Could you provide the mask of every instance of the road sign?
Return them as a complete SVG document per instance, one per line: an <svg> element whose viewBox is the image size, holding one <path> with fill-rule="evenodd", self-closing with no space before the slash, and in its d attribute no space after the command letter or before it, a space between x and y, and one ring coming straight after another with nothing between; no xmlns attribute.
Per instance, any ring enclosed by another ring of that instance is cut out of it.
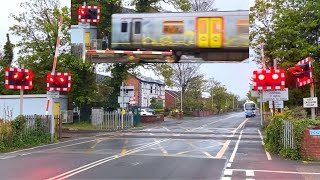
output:
<svg viewBox="0 0 320 180"><path fill-rule="evenodd" d="M274 101L269 101L269 108L272 109L273 107L273 102L274 102L275 106L275 108L284 108L284 101Z"/></svg>
<svg viewBox="0 0 320 180"><path fill-rule="evenodd" d="M47 91L47 98L59 98L59 91Z"/></svg>
<svg viewBox="0 0 320 180"><path fill-rule="evenodd" d="M263 91L263 100L268 101L284 101L289 100L288 93L288 88L286 88L282 90L267 91Z"/></svg>
<svg viewBox="0 0 320 180"><path fill-rule="evenodd" d="M124 103L129 103L129 96L123 96L125 97L119 96L118 97L118 103L122 103L124 100Z"/></svg>
<svg viewBox="0 0 320 180"><path fill-rule="evenodd" d="M320 136L320 130L309 130L310 135L313 136Z"/></svg>
<svg viewBox="0 0 320 180"><path fill-rule="evenodd" d="M318 97L314 97L312 98L303 98L303 107L306 108L318 107L317 98Z"/></svg>

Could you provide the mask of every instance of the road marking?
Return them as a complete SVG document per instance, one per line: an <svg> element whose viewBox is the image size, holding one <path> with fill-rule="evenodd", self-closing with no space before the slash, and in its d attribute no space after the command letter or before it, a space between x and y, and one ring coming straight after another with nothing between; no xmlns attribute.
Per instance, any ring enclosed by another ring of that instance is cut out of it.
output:
<svg viewBox="0 0 320 180"><path fill-rule="evenodd" d="M233 172L231 169L225 169L224 174L226 176L232 176Z"/></svg>
<svg viewBox="0 0 320 180"><path fill-rule="evenodd" d="M236 152L237 150L242 136L243 130L241 130L240 135L238 139L235 147L230 159L229 158L229 162L231 162L232 163L235 157Z"/></svg>
<svg viewBox="0 0 320 180"><path fill-rule="evenodd" d="M254 176L254 171L250 170L246 170L246 176Z"/></svg>
<svg viewBox="0 0 320 180"><path fill-rule="evenodd" d="M121 151L122 156L124 154L126 154L128 145L128 139L125 139L124 142L124 146L122 150Z"/></svg>
<svg viewBox="0 0 320 180"><path fill-rule="evenodd" d="M144 146L138 147L128 151L126 154L122 155L120 154L108 157L88 164L72 170L66 172L46 180L61 179L65 179L79 173L97 166L99 165L115 159L138 152L142 150L146 150L146 149L155 145L163 142L168 141L168 139L164 139L166 140L162 140L155 143L154 142Z"/></svg>
<svg viewBox="0 0 320 180"><path fill-rule="evenodd" d="M183 151L175 154L178 155L185 154L192 151Z"/></svg>
<svg viewBox="0 0 320 180"><path fill-rule="evenodd" d="M13 158L17 156L6 156L4 157L0 157L1 161L2 160Z"/></svg>
<svg viewBox="0 0 320 180"><path fill-rule="evenodd" d="M266 155L268 160L272 160L270 153L264 148ZM264 146L264 141L261 133L259 129L258 128L258 132L262 141L262 145Z"/></svg>
<svg viewBox="0 0 320 180"><path fill-rule="evenodd" d="M227 163L227 167L230 168L231 167L231 163Z"/></svg>
<svg viewBox="0 0 320 180"><path fill-rule="evenodd" d="M250 119L248 118L244 120L237 128L232 131L233 135L235 134L237 130L243 127L245 123Z"/></svg>
<svg viewBox="0 0 320 180"><path fill-rule="evenodd" d="M227 149L231 141L232 140L227 140L223 145L223 146L220 150L215 157L216 158L222 158L222 157Z"/></svg>
<svg viewBox="0 0 320 180"><path fill-rule="evenodd" d="M256 179L250 178L246 178L246 180L254 180Z"/></svg>
<svg viewBox="0 0 320 180"><path fill-rule="evenodd" d="M167 131L171 131L169 129L164 126L161 126Z"/></svg>
<svg viewBox="0 0 320 180"><path fill-rule="evenodd" d="M199 151L206 155L206 156L210 158L214 158L211 154L205 151L204 151L200 148L189 142L186 142L186 143L194 148Z"/></svg>
<svg viewBox="0 0 320 180"><path fill-rule="evenodd" d="M95 147L102 141L102 139L98 139L96 143L91 146L90 149L89 149L84 153L90 154Z"/></svg>
<svg viewBox="0 0 320 180"><path fill-rule="evenodd" d="M250 170L248 171L261 172L275 173L288 174L292 174L307 175L320 175L320 172L315 172L317 173L311 172L304 172L288 171L283 171L267 170L262 170L246 169L231 169L229 170L238 171L246 171Z"/></svg>
<svg viewBox="0 0 320 180"><path fill-rule="evenodd" d="M162 147L160 143L158 144L157 144L164 156L167 156L168 154L168 153L163 147L163 145ZM158 142L158 140L156 139L153 140L156 142Z"/></svg>
<svg viewBox="0 0 320 180"><path fill-rule="evenodd" d="M200 129L202 129L207 126L214 124L221 121L235 117L237 116L232 116L225 118L212 122L208 123L196 128L190 130L192 131Z"/></svg>

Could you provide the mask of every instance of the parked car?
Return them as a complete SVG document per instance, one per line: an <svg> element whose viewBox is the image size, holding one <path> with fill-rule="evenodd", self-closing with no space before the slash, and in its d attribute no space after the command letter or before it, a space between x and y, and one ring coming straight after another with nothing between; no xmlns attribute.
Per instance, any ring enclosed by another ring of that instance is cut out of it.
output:
<svg viewBox="0 0 320 180"><path fill-rule="evenodd" d="M246 118L251 117L255 117L255 112L252 110L246 110L245 113Z"/></svg>
<svg viewBox="0 0 320 180"><path fill-rule="evenodd" d="M140 109L140 115L153 115L153 112L149 110L147 109L149 108L144 108Z"/></svg>

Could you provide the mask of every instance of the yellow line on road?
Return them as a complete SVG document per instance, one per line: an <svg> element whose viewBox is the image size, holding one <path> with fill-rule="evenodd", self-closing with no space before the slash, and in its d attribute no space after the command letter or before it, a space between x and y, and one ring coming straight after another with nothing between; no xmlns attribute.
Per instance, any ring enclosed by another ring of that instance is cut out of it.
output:
<svg viewBox="0 0 320 180"><path fill-rule="evenodd" d="M223 145L223 146L220 150L215 157L218 158L222 158L222 157L227 149L231 141L232 140L227 140Z"/></svg>
<svg viewBox="0 0 320 180"><path fill-rule="evenodd" d="M124 146L122 150L121 151L122 156L124 154L126 154L127 150L128 143L128 139L125 139L124 144Z"/></svg>
<svg viewBox="0 0 320 180"><path fill-rule="evenodd" d="M157 144L164 156L167 156L168 154L168 153L163 147L163 145L162 147L160 143L159 143ZM155 139L153 140L156 142L159 140Z"/></svg>
<svg viewBox="0 0 320 180"><path fill-rule="evenodd" d="M85 153L89 154L92 153L92 152L95 148L102 140L103 139L97 139L97 141L89 148L91 149L88 149Z"/></svg>
<svg viewBox="0 0 320 180"><path fill-rule="evenodd" d="M235 133L238 129L239 129L244 126L244 124L250 119L248 118L242 122L237 128L232 131L233 133L234 135Z"/></svg>
<svg viewBox="0 0 320 180"><path fill-rule="evenodd" d="M211 154L205 151L204 151L198 147L193 144L189 142L186 143L188 144L199 151L206 155L206 156L210 158L214 158Z"/></svg>

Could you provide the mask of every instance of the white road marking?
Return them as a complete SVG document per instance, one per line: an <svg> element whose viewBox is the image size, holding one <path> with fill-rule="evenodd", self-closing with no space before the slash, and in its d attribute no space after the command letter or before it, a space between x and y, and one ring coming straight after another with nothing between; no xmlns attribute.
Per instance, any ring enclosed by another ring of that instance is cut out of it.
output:
<svg viewBox="0 0 320 180"><path fill-rule="evenodd" d="M224 174L226 176L232 176L233 171L230 169L225 169Z"/></svg>
<svg viewBox="0 0 320 180"><path fill-rule="evenodd" d="M171 131L169 129L164 126L162 127L167 131Z"/></svg>
<svg viewBox="0 0 320 180"><path fill-rule="evenodd" d="M272 160L270 153L264 148L266 155L268 160ZM264 143L262 135L259 129L258 128L258 132L262 141L262 145L264 145Z"/></svg>
<svg viewBox="0 0 320 180"><path fill-rule="evenodd" d="M246 176L254 176L254 171L250 170L246 170Z"/></svg>
<svg viewBox="0 0 320 180"><path fill-rule="evenodd" d="M124 154L120 154L105 158L88 164L72 170L66 172L56 176L49 179L47 180L60 179L65 179L79 173L92 168L99 165L112 160L125 156L135 153L139 151L144 150L148 148L163 142L168 141L167 139L163 140L162 140L155 143L150 143L146 145L139 147L133 149L126 152L128 153Z"/></svg>
<svg viewBox="0 0 320 180"><path fill-rule="evenodd" d="M258 169L260 170L248 169L231 169L229 170L236 171L246 171L250 170L248 171L261 172L276 173L288 174L292 174L307 175L320 175L320 172L315 172L317 173L311 172L304 172L288 171L282 171L268 170L264 170Z"/></svg>
<svg viewBox="0 0 320 180"><path fill-rule="evenodd" d="M221 180L231 180L231 177L222 177Z"/></svg>
<svg viewBox="0 0 320 180"><path fill-rule="evenodd" d="M216 123L221 121L235 117L237 116L230 116L226 118L225 118L212 122L208 123L196 128L190 130L192 131L200 129L204 129L203 128Z"/></svg>
<svg viewBox="0 0 320 180"><path fill-rule="evenodd" d="M231 167L231 163L227 163L227 167L230 168Z"/></svg>
<svg viewBox="0 0 320 180"><path fill-rule="evenodd" d="M232 163L235 157L235 155L239 145L241 137L242 137L243 130L241 130L240 135L238 139L235 147L230 159L229 158L229 162L231 162Z"/></svg>

